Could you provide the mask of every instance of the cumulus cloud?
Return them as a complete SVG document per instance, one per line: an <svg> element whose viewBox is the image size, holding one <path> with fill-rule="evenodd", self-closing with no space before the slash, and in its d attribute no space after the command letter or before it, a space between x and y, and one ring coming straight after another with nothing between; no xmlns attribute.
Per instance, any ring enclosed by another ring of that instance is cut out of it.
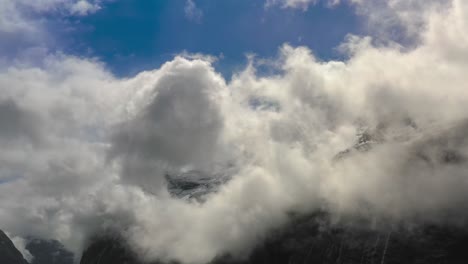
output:
<svg viewBox="0 0 468 264"><path fill-rule="evenodd" d="M319 61L307 47L282 46L276 62L278 74L266 76L257 75L255 59L228 82L213 68L209 59L178 56L157 69L124 79L113 76L99 62L67 56L49 56L41 67L13 65L0 72L0 216L0 227L17 236L33 235L60 240L69 248L78 252L90 236L117 229L144 259L180 260L184 263L205 263L222 254L244 255L273 228L287 222L289 212L305 213L324 208L336 216L342 215L379 218L395 221L466 221L468 186L467 90L468 40L464 34L468 29L468 4L462 0L454 0L441 12L427 11L417 46L409 51L395 45L376 46L370 37L351 36L340 48L350 54L347 61ZM229 173L232 179L203 201L174 199L166 189L165 175L193 169L211 175L220 172ZM359 142L355 134L365 135L365 142Z"/></svg>
<svg viewBox="0 0 468 264"><path fill-rule="evenodd" d="M210 165L214 163L222 152L222 137L224 126L219 104L227 94L226 85L222 77L215 73L208 62L199 60L189 61L179 58L161 68L157 78L150 89L140 92L145 94L140 98L135 98L134 104L137 112L133 118L120 124L118 130L113 137L112 155L122 160L124 173L130 181L137 181L142 177L141 186L145 186L150 179L154 178L158 167L165 163L165 168L189 166L195 169L205 169ZM150 165L145 170L145 164ZM164 174L161 170L160 176ZM154 162L159 160L159 164Z"/></svg>

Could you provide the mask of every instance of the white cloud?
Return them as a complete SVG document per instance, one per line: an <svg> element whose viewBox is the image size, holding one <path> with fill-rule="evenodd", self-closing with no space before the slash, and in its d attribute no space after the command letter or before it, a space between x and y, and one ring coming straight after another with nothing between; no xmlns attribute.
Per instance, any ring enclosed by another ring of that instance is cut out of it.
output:
<svg viewBox="0 0 468 264"><path fill-rule="evenodd" d="M25 31L29 32L34 31L41 30L41 24L40 19L35 18L28 15L29 13L38 14L52 12L65 12L74 15L86 15L95 12L100 9L100 4L101 0L94 0L90 1L84 0L38 0L34 1L24 0L4 0L0 2L0 32L12 32Z"/></svg>
<svg viewBox="0 0 468 264"><path fill-rule="evenodd" d="M186 2L184 8L185 15L187 19L200 23L203 16L203 11L199 8L197 7L195 2L193 1L195 0L186 0Z"/></svg>
<svg viewBox="0 0 468 264"><path fill-rule="evenodd" d="M46 17L50 15L59 17L68 16L84 16L99 11L101 0L36 0L32 1L26 0L1 0L0 4L0 44L0 68L5 68L9 65L21 62L31 64L38 64L51 50L57 47L57 39L53 36L48 28L50 22Z"/></svg>
<svg viewBox="0 0 468 264"><path fill-rule="evenodd" d="M72 4L69 9L72 14L85 15L96 12L96 11L100 9L100 6L96 3L91 3L87 1L83 0L80 0L75 3Z"/></svg>
<svg viewBox="0 0 468 264"><path fill-rule="evenodd" d="M370 38L351 37L341 47L350 53L349 61L318 61L306 47L282 46L279 58L271 64L278 65L280 74L265 76L256 75L255 60L228 82L212 67L210 59L177 57L157 69L124 79L113 76L99 62L62 55L47 57L43 67L13 65L0 71L0 180L9 179L0 186L0 220L3 228L18 236L34 235L58 239L77 252L90 235L109 229L123 230L131 245L147 259L178 259L185 263L203 263L222 253L244 254L271 229L287 221L287 212L306 212L326 208L336 215L361 215L396 220L447 221L446 212L454 215L457 221L466 219L468 192L467 170L468 142L466 137L467 103L468 38L460 33L468 31L468 2L461 0L454 0L443 12L427 11L417 47L408 51L396 46L375 46ZM203 203L172 198L165 188L164 173L193 167L202 171L229 171L234 178ZM355 132L366 126L379 142L366 152L351 151L345 158L337 161L335 155L355 143Z"/></svg>
<svg viewBox="0 0 468 264"><path fill-rule="evenodd" d="M325 3L329 6L332 7L336 5L340 4L341 0L266 0L266 4L265 2L266 7L270 7L275 5L279 5L283 8L293 8L293 9L297 8L299 9L306 10L311 6L315 5L321 1Z"/></svg>
<svg viewBox="0 0 468 264"><path fill-rule="evenodd" d="M340 4L348 4L353 7L359 17L365 19L367 32L373 36L376 43L385 45L399 43L405 43L408 47L419 41L420 33L425 32L425 26L429 16L440 11L446 10L452 1L436 0L430 0L426 1L416 0L266 0L265 7L278 6L283 8L307 10L310 7L322 3L332 8Z"/></svg>

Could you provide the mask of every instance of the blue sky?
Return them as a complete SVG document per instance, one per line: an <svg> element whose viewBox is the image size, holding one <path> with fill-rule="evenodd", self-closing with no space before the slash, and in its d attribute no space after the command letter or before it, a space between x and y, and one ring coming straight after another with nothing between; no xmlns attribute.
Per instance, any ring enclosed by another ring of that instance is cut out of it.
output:
<svg viewBox="0 0 468 264"><path fill-rule="evenodd" d="M187 2L183 0L164 1L160 0L116 0L102 4L101 10L88 16L60 16L52 13L47 17L49 30L55 39L54 45L65 53L88 57L96 57L103 61L112 72L118 76L130 76L141 71L155 68L178 53L185 51L192 53L204 53L224 57L214 65L222 73L227 76L245 65L247 53L254 53L263 58L274 57L282 43L289 43L293 45L305 45L311 48L320 59L327 60L341 57L335 48L344 38L349 33L359 34L361 28L360 21L351 6L343 4L331 8L320 3L305 10L299 9L286 9L276 5L265 9L265 0L225 0L221 1L205 0L198 0L194 2L201 13L200 17L187 16L185 9Z"/></svg>

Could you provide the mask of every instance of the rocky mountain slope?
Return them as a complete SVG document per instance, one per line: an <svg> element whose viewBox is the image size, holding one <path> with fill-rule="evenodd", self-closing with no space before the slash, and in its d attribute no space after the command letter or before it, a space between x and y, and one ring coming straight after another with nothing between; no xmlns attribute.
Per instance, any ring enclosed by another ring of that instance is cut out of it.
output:
<svg viewBox="0 0 468 264"><path fill-rule="evenodd" d="M71 252L67 251L61 243L55 240L46 240L35 238L30 238L25 248L32 254L33 258L30 264L74 264L74 256Z"/></svg>
<svg viewBox="0 0 468 264"><path fill-rule="evenodd" d="M0 263L3 264L28 264L26 260L23 257L19 250L15 247L13 243L7 235L1 230L0 231Z"/></svg>
<svg viewBox="0 0 468 264"><path fill-rule="evenodd" d="M35 238L31 238L27 239L26 248L31 254L33 257L30 262L26 261L20 251L15 246L8 236L0 229L0 264L74 264L74 257L72 253L65 249L61 243L55 240L46 240Z"/></svg>
<svg viewBox="0 0 468 264"><path fill-rule="evenodd" d="M411 228L399 226L372 228L367 224L343 221L339 224L333 223L326 213L317 213L303 217L296 217L287 225L272 232L270 236L252 251L246 259L237 259L227 256L223 256L209 264L286 264L323 263L327 264L346 263L366 264L375 263L397 264L406 263L436 263L459 264L468 263L468 230L467 226L425 225L415 226ZM92 243L84 253L80 264L147 264L140 261L136 255L132 253L121 239L111 238L101 238ZM154 262L150 264L162 264L159 262Z"/></svg>

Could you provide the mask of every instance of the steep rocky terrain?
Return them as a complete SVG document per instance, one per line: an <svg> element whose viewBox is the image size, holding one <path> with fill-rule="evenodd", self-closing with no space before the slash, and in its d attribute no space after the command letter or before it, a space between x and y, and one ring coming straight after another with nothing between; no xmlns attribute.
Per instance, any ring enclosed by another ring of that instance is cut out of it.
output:
<svg viewBox="0 0 468 264"><path fill-rule="evenodd" d="M230 180L230 177L228 173L211 175L198 171L188 171L188 172L172 174L166 174L165 177L167 183L167 187L172 196L182 199L195 199L199 201L204 201L204 196L210 193L217 191L218 187Z"/></svg>
<svg viewBox="0 0 468 264"><path fill-rule="evenodd" d="M0 231L0 263L3 264L27 264L27 262L23 257L19 250L15 247L13 243L7 235L1 230Z"/></svg>
<svg viewBox="0 0 468 264"><path fill-rule="evenodd" d="M325 263L433 263L466 263L468 256L466 249L468 245L468 233L466 228L428 225L420 226L409 229L405 227L398 227L373 229L368 226L353 225L330 225L330 223L324 223L320 216L309 216L294 221L284 229L278 231L257 248L253 252L246 260L234 261L218 261L217 264L272 264Z"/></svg>
<svg viewBox="0 0 468 264"><path fill-rule="evenodd" d="M74 264L74 256L71 252L67 251L61 243L55 240L45 240L36 238L32 238L27 242L26 249L34 256L30 264Z"/></svg>
<svg viewBox="0 0 468 264"><path fill-rule="evenodd" d="M372 228L367 223L345 222L338 224L333 224L325 213L318 213L303 217L295 217L288 225L276 230L245 259L237 259L227 256L221 257L209 264L286 264L319 263L354 263L358 264L383 263L389 264L412 263L434 263L463 264L468 262L468 228L462 226L428 225L421 225L410 228L402 226ZM134 253L132 253L122 240L113 238L103 238L93 242L84 253L80 264L143 264ZM161 264L157 261L150 264Z"/></svg>
<svg viewBox="0 0 468 264"><path fill-rule="evenodd" d="M96 238L91 244L83 253L80 264L143 264L133 252L129 248L123 240L118 237L114 237L106 236L107 237Z"/></svg>

